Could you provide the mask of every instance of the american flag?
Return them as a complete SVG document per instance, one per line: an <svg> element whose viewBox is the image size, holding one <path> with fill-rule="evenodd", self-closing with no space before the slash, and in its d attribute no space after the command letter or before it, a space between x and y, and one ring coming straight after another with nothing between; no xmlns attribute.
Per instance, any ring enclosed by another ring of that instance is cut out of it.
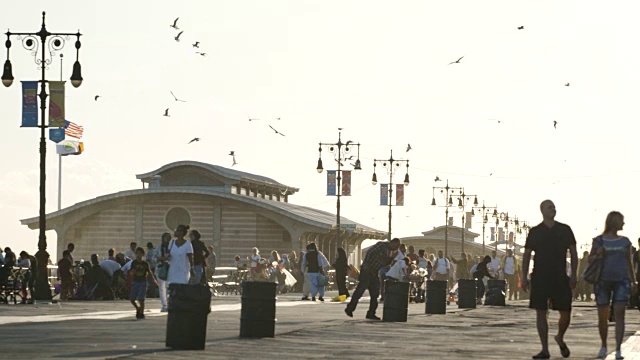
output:
<svg viewBox="0 0 640 360"><path fill-rule="evenodd" d="M65 135L79 139L82 138L83 132L83 126L78 125L70 121L66 121L65 128Z"/></svg>

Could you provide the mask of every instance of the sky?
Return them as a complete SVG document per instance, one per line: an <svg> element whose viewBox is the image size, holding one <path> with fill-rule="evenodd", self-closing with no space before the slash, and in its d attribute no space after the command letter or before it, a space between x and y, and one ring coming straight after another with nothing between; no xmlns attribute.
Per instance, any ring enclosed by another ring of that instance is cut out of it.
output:
<svg viewBox="0 0 640 360"><path fill-rule="evenodd" d="M546 1L312 1L120 1L36 1L16 3L0 14L0 26L15 32L38 32L43 10L47 12L47 29L52 32L83 32L80 54L84 81L80 88L66 88L66 118L84 126L85 154L62 158L62 207L117 191L142 188L135 176L175 161L194 160L231 168L230 151L235 151L238 170L267 176L301 190L289 202L335 212L336 197L326 196L326 174L317 174L318 142L338 142L338 128L342 128L342 139L359 142L362 170L353 174L351 197L342 197L341 215L386 232L388 208L379 204L379 187L371 184L373 159L408 159L410 179L403 207L393 207L392 237L416 236L445 222L444 208L431 206L436 176L488 205L534 225L540 221L539 202L551 198L557 206L557 220L571 225L581 246L602 231L606 214L615 209L627 216L624 234L634 240L640 236L637 185L640 175L634 149L640 112L637 106L640 56L636 46L635 16L640 8L638 2ZM39 215L39 129L21 127L21 80L39 80L39 73L31 55L14 37L10 55L15 81L11 88L0 88L1 124L4 171L0 176L0 224L6 233L0 245L35 253L39 231L22 226L18 220ZM47 140L47 213L57 209L58 163L54 142ZM64 48L63 76L68 82L75 56L72 38ZM61 66L57 52L47 73L49 80L59 80ZM337 169L326 148L322 156L325 169ZM55 253L55 231L48 231L49 251ZM177 16L182 35L176 43L177 31L169 26ZM389 175L378 165L378 182L385 182ZM481 217L474 217L472 230L481 233ZM459 226L462 212L452 207L451 214ZM403 166L393 180L398 184L405 178ZM436 203L444 205L444 196L436 192ZM175 102L170 91L187 102ZM168 107L171 117L161 116ZM187 144L195 136L202 141ZM459 64L448 65L463 56ZM269 125L286 135L276 134Z"/></svg>

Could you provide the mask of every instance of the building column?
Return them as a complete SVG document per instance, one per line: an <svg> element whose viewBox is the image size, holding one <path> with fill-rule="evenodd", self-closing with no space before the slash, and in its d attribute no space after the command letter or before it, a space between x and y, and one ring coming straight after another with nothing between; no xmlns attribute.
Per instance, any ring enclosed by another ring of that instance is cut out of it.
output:
<svg viewBox="0 0 640 360"><path fill-rule="evenodd" d="M221 260L224 258L221 250L222 248L222 237L221 233L222 215L222 208L220 204L213 203L213 242L214 250L216 254L218 260L218 264L222 265L223 263Z"/></svg>
<svg viewBox="0 0 640 360"><path fill-rule="evenodd" d="M144 205L142 196L138 196L136 200L135 207L135 239L139 246L145 248L146 246L144 243L143 223L144 215Z"/></svg>

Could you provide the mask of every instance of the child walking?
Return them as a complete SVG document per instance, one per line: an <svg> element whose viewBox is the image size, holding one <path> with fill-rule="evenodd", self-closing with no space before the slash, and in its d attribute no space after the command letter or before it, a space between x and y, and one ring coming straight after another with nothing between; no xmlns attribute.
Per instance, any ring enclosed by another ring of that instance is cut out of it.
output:
<svg viewBox="0 0 640 360"><path fill-rule="evenodd" d="M136 319L144 319L144 304L147 287L147 280L151 279L157 288L158 283L150 269L149 263L144 260L145 251L142 247L138 247L135 252L135 260L133 260L131 264L132 280L130 295L131 302L136 309ZM136 303L137 300L139 304Z"/></svg>

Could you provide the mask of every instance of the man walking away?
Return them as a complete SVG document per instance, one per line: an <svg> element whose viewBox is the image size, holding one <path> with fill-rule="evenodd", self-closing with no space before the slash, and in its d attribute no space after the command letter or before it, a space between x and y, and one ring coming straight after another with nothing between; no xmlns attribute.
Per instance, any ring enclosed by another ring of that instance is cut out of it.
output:
<svg viewBox="0 0 640 360"><path fill-rule="evenodd" d="M391 253L400 247L400 240L394 237L390 242L384 241L379 241L368 250L363 261L358 279L359 282L356 289L352 295L351 299L344 312L350 317L352 317L357 305L365 290L368 290L370 297L370 303L366 318L374 320L381 320L375 315L378 305L377 299L379 294L380 287L379 272L381 268L388 265L392 261Z"/></svg>
<svg viewBox="0 0 640 360"><path fill-rule="evenodd" d="M527 238L523 258L523 270L521 284L524 291L529 290L528 271L532 251L535 252L533 271L531 275L531 291L529 307L536 310L536 325L542 347L541 352L531 357L535 359L550 359L548 344L548 304L551 299L551 309L559 311L558 332L555 339L560 348L561 355L566 358L570 356L570 351L563 339L570 322L572 294L572 290L576 286L578 259L574 234L569 226L555 221L556 209L552 201L546 200L541 203L540 208L543 218L543 222L532 228ZM566 251L570 250L571 264L571 278L566 275Z"/></svg>
<svg viewBox="0 0 640 360"><path fill-rule="evenodd" d="M516 275L516 271L517 265L516 260L511 249L508 249L506 255L503 259L502 263L502 267L504 272L505 280L507 281L508 289L508 300L512 300L513 297L516 301L518 298L518 288Z"/></svg>

